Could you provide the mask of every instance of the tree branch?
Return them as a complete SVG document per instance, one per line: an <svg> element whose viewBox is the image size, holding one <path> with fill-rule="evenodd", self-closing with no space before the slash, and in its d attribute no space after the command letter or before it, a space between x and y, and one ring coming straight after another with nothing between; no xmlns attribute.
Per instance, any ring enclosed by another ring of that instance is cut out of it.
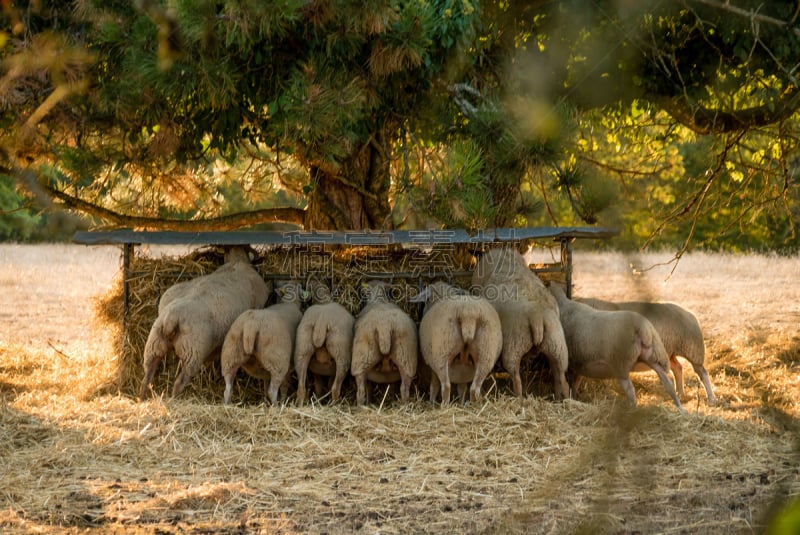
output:
<svg viewBox="0 0 800 535"><path fill-rule="evenodd" d="M109 228L129 227L150 230L205 231L210 230L232 230L257 224L269 222L282 222L303 225L305 210L291 207L283 207L245 212L199 220L173 220L121 214L87 202L44 184L45 190L60 202L63 207L77 210L88 215L101 219L110 223Z"/></svg>
<svg viewBox="0 0 800 535"><path fill-rule="evenodd" d="M796 35L800 36L800 28L793 27L794 18L796 18L797 12L791 21L786 21L758 13L752 10L749 10L732 5L729 0L724 1L712 0L689 0L689 1L703 4L718 9L724 10L760 23L765 23L786 28Z"/></svg>
<svg viewBox="0 0 800 535"><path fill-rule="evenodd" d="M648 99L671 115L677 121L699 134L721 134L739 131L764 126L787 119L800 108L800 88L791 86L780 99L763 105L730 112L706 108L698 104L689 102L680 97L649 96Z"/></svg>
<svg viewBox="0 0 800 535"><path fill-rule="evenodd" d="M692 211L690 231L680 249L675 256L675 260L679 260L688 249L699 220L703 206L714 182L718 179L727 161L729 152L741 139L744 133L739 133L726 141L724 149L717 157L715 167L708 173L708 177L702 187L693 194L683 207L678 207L665 217L660 223L655 230L651 232L641 249L646 249L653 241L668 226Z"/></svg>

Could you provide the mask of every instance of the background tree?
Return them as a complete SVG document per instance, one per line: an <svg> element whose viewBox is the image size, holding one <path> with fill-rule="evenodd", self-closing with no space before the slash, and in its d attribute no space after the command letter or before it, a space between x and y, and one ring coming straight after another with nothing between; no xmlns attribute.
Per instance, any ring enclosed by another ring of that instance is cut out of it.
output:
<svg viewBox="0 0 800 535"><path fill-rule="evenodd" d="M219 174L220 161L229 166L241 157L258 163L248 178L263 188L270 182L303 196L305 211L296 205L258 215L302 224L310 228L358 228L383 226L389 214L389 162L395 133L436 81L461 46L469 42L474 9L466 2L461 9L444 8L447 2L245 2L177 1L165 5L155 2L83 2L74 5L33 3L26 8L6 9L6 92L35 86L4 109L7 124L17 126L5 143L9 171L35 165L47 189L68 205L92 212L92 205L131 214L138 212L163 218L174 208L203 216L225 178ZM142 219L118 217L120 223L144 224ZM106 211L94 210L95 215L114 217Z"/></svg>
<svg viewBox="0 0 800 535"><path fill-rule="evenodd" d="M469 0L344 2L167 1L107 2L80 0L72 4L39 1L4 7L0 117L4 124L1 171L32 188L41 187L60 202L115 224L179 228L226 228L278 220L320 229L427 225L482 226L579 222L623 225L628 242L721 245L790 247L797 228L796 157L798 87L794 76L799 49L795 4L700 0L677 2L473 2Z"/></svg>
<svg viewBox="0 0 800 535"><path fill-rule="evenodd" d="M524 20L533 21L532 38L536 46L519 47L515 56L522 95L550 95L551 108L564 100L575 106L579 127L566 142L567 157L549 172L557 189L566 194L579 218L590 223L613 201L614 209L599 219L620 221L641 244L658 240L685 248L691 242L697 244L796 249L798 203L796 158L798 86L795 76L798 54L797 7L794 3L723 2L700 0L664 3L594 3L589 7L570 2L551 4ZM615 194L608 185L611 179L619 188Z"/></svg>

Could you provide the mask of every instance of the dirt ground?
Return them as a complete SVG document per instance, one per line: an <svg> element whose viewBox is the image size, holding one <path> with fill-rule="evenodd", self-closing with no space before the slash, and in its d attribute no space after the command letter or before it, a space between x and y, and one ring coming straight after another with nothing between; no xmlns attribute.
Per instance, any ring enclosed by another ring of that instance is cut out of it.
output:
<svg viewBox="0 0 800 535"><path fill-rule="evenodd" d="M670 265L670 254L575 253L575 294L611 299L672 300L695 312L705 332L708 369L720 403L710 408L697 376L685 365L687 415L679 415L652 374L633 374L640 407L628 408L620 388L611 381L591 381L578 400L558 403L536 398L517 401L503 382L491 383L485 404L434 408L423 399L404 406L391 400L363 409L341 405L222 406L193 398L137 400L106 388L116 360L110 341L114 326L94 323L94 299L112 288L121 263L119 250L111 247L0 244L0 458L0 532L221 533L760 533L786 504L797 503L800 489L800 259L774 256L693 253Z"/></svg>

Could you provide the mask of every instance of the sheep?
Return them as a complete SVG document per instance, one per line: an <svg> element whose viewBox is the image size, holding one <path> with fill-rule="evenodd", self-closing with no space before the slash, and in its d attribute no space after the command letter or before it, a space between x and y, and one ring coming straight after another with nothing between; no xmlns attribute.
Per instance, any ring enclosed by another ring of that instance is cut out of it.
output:
<svg viewBox="0 0 800 535"><path fill-rule="evenodd" d="M472 280L473 287L483 289L502 284L508 284L515 288L515 299L526 299L544 304L553 309L557 309L556 301L549 293L540 279L529 268L523 257L516 250L505 248L495 248L487 251L482 255L473 273Z"/></svg>
<svg viewBox="0 0 800 535"><path fill-rule="evenodd" d="M313 303L305 312L297 328L294 357L295 369L298 380L297 398L299 403L305 403L307 374L309 370L317 376L334 376L331 392L331 398L335 403L339 399L343 382L350 370L353 335L354 317L341 305L333 301L330 291L325 285L312 283L309 287L312 295Z"/></svg>
<svg viewBox="0 0 800 535"><path fill-rule="evenodd" d="M281 302L264 309L253 309L243 312L233 323L225 338L221 353L221 370L225 382L224 403L228 405L231 401L233 382L240 367L253 377L269 381L267 392L273 405L277 404L280 386L286 386L286 379L292 363L292 355L297 327L302 317L301 307L303 295L301 285L295 282L278 283L275 291Z"/></svg>
<svg viewBox="0 0 800 535"><path fill-rule="evenodd" d="M640 363L655 370L662 384L680 411L685 413L665 369L669 366L669 358L661 340L652 324L640 314L630 311L602 311L567 298L562 287L552 283L549 289L558 301L561 322L565 333L569 354L569 369L572 374L594 378L617 378L632 405L636 406L636 393L628 375L635 364Z"/></svg>
<svg viewBox="0 0 800 535"><path fill-rule="evenodd" d="M569 388L566 379L566 372L568 368L568 351L564 334L557 309L542 308L539 304L524 300L510 300L506 301L489 299L497 311L501 322L503 345L501 356L501 364L512 378L514 394L519 398L523 397L522 379L520 370L522 358L540 351L547 360L551 371L555 400L561 400L569 395Z"/></svg>
<svg viewBox="0 0 800 535"><path fill-rule="evenodd" d="M180 394L205 362L211 358L221 346L230 327L237 317L247 309L263 307L272 291L251 264L247 251L242 247L235 247L225 253L225 263L214 272L174 286L166 291L159 304L158 315L151 328L144 350L143 358L144 376L139 393L140 398L144 398L150 386L157 368L171 348L181 362L181 370L173 385L172 396Z"/></svg>
<svg viewBox="0 0 800 535"><path fill-rule="evenodd" d="M502 367L511 375L515 395L521 398L523 394L520 366L524 356L540 351L548 360L554 384L554 395L557 400L567 397L569 393L566 377L568 362L568 352L563 330L559 318L559 311L556 301L536 275L530 271L522 256L513 249L492 249L482 256L473 274L473 287L492 303L499 315L502 327L503 345L501 356Z"/></svg>
<svg viewBox="0 0 800 535"><path fill-rule="evenodd" d="M401 381L401 398L404 402L409 400L411 382L416 374L418 358L418 340L416 324L400 307L389 301L387 294L388 284L381 281L370 281L365 288L368 292L367 303L359 315L355 323L352 353L351 374L355 377L357 386L357 405L364 405L366 401L366 382L391 383Z"/></svg>
<svg viewBox="0 0 800 535"><path fill-rule="evenodd" d="M703 334L697 318L689 311L674 303L656 303L632 301L616 303L593 298L577 298L576 300L601 310L630 310L641 314L651 322L658 332L670 358L670 367L674 375L676 389L680 398L685 399L683 369L676 357L681 356L689 362L703 383L707 396L709 405L714 405L716 401L709 375L704 366L705 350ZM645 371L650 369L637 364L632 371Z"/></svg>
<svg viewBox="0 0 800 535"><path fill-rule="evenodd" d="M500 320L496 310L489 302L481 297L470 295L444 282L435 282L428 286L410 302L425 302L425 309L419 328L420 346L424 361L432 370L430 390L431 403L436 403L437 390L441 389L442 403L450 403L451 382L459 385L459 391L463 393L463 385L470 382L470 402L480 402L482 383L492 370L500 355L502 348L502 333Z"/></svg>

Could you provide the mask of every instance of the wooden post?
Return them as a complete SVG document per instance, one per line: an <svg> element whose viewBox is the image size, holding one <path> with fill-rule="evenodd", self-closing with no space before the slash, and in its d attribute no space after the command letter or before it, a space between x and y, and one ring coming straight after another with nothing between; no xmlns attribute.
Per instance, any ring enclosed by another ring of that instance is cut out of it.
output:
<svg viewBox="0 0 800 535"><path fill-rule="evenodd" d="M573 238L569 237L563 237L560 239L561 247L561 263L565 272L566 297L571 299L572 295L572 242Z"/></svg>
<svg viewBox="0 0 800 535"><path fill-rule="evenodd" d="M124 313L123 318L123 328L125 327L129 310L129 278L130 266L134 251L134 244L125 242L123 245L123 309Z"/></svg>

